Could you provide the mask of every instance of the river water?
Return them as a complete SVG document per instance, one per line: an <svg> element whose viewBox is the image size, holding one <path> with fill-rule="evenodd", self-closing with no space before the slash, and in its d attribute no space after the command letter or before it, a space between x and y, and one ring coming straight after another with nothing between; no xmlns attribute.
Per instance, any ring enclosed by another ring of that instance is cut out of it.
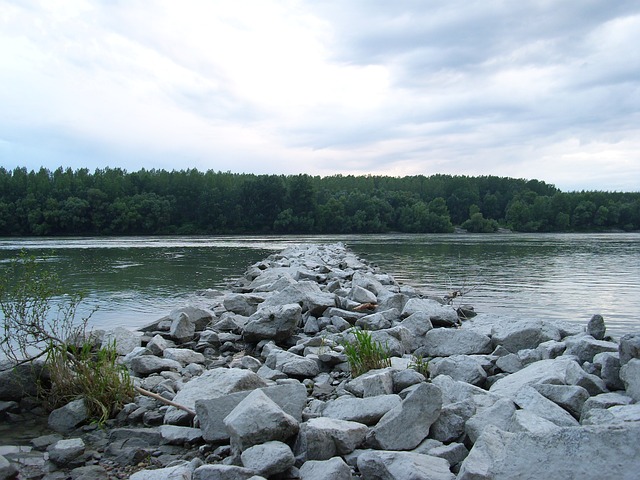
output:
<svg viewBox="0 0 640 480"><path fill-rule="evenodd" d="M0 239L0 265L6 264L23 249L43 260L42 264L58 274L68 292L82 290L86 296L81 314L97 308L91 317L91 325L98 328L138 327L164 316L175 308L202 298L194 293L207 289L223 289L242 274L249 265L292 244L343 242L359 255L392 275L400 282L420 288L424 293L442 295L454 290L462 290L466 295L456 301L473 305L477 311L511 318L535 318L570 321L585 324L594 313L604 315L609 334L616 336L640 330L640 234L497 234L477 235L453 234L449 235L377 235L274 237L153 237Z"/></svg>

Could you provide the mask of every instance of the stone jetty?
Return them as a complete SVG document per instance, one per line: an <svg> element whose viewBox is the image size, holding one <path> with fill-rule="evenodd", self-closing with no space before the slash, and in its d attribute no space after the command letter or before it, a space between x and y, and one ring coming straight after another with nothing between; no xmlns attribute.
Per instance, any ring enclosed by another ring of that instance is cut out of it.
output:
<svg viewBox="0 0 640 480"><path fill-rule="evenodd" d="M363 479L379 480L600 479L637 479L640 464L640 334L629 334L616 341L607 337L604 319L595 314L585 326L518 316L515 304L513 318L473 315L473 307L454 304L396 281L340 244L292 246L253 265L226 291L200 291L203 306L179 308L138 332L121 329L101 333L103 342L116 341L122 363L129 369L137 385L163 399L140 395L102 429L88 423L82 398L49 414L48 430L25 445L0 445L0 479L75 479L130 478L134 480ZM31 367L6 371L0 375L0 421L17 428L41 411L29 394ZM365 330L390 356L389 365L352 376L345 345L355 341L354 329Z"/></svg>

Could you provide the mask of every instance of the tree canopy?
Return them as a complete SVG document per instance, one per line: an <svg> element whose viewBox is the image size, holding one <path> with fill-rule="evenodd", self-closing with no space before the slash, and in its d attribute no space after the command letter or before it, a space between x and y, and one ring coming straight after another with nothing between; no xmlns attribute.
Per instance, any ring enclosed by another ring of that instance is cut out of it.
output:
<svg viewBox="0 0 640 480"><path fill-rule="evenodd" d="M85 169L67 169L28 171L25 167L8 170L0 167L0 236L69 235L239 234L374 233L388 232L447 233L459 226L472 232L494 232L501 227L528 232L640 230L640 192L608 192L596 191L564 192L542 181L489 176L418 175L405 177L336 175L324 177L304 175L261 175L191 170L172 171L143 169L133 173L117 168L98 169L92 173Z"/></svg>

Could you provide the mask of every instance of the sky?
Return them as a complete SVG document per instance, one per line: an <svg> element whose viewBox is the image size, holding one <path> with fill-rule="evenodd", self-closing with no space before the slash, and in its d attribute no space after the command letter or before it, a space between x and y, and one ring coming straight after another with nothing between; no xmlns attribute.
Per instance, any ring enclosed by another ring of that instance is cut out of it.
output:
<svg viewBox="0 0 640 480"><path fill-rule="evenodd" d="M636 0L397 0L0 0L0 166L7 168L104 168L221 171L262 174L361 175L489 175L542 180L564 190L640 191L640 3Z"/></svg>

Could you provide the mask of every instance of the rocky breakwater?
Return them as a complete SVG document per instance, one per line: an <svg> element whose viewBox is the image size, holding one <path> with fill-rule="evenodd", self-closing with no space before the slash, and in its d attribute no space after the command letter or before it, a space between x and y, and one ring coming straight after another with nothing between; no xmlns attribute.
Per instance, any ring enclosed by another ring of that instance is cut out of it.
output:
<svg viewBox="0 0 640 480"><path fill-rule="evenodd" d="M0 447L0 479L12 478L19 469L21 478L101 478L227 480L290 479L445 479L638 478L640 461L640 335L625 335L618 343L607 338L603 319L596 314L585 328L538 319L496 318L483 314L462 321L454 308L398 283L338 244L293 246L252 266L229 292L202 292L208 308L181 308L137 333L121 329L105 334L105 341L115 338L123 361L139 386L156 396L140 395L103 429L87 424L82 399L71 403L49 415L49 426L58 433L33 439L30 447ZM390 354L389 366L352 376L344 344L355 341L354 329L363 329ZM0 390L2 420L18 422L33 404L10 389Z"/></svg>

